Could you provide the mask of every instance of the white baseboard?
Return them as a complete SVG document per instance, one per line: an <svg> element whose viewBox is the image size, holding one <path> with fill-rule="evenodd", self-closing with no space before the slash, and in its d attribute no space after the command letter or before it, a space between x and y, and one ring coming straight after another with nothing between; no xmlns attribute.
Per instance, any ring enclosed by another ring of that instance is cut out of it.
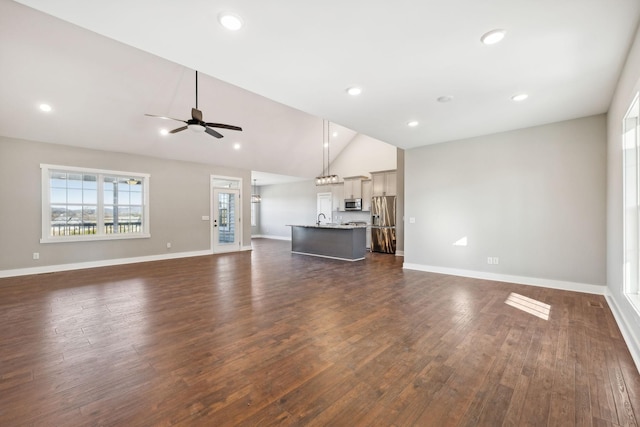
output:
<svg viewBox="0 0 640 427"><path fill-rule="evenodd" d="M395 254L397 256L404 256L404 251L399 251L397 250Z"/></svg>
<svg viewBox="0 0 640 427"><path fill-rule="evenodd" d="M550 288L562 290L574 291L593 294L604 295L607 287L603 286L565 281L509 275L478 271L457 269L452 268L431 266L418 264L404 263L402 268L407 269L436 273L473 278L495 281L505 282Z"/></svg>
<svg viewBox="0 0 640 427"><path fill-rule="evenodd" d="M165 260L189 257L212 255L209 249L204 251L195 251L136 257L83 262L77 263L63 264L35 267L5 270L0 270L0 278L37 274L49 273L74 270L101 267L155 261Z"/></svg>
<svg viewBox="0 0 640 427"><path fill-rule="evenodd" d="M416 264L404 263L402 268L407 269L458 276L536 286L601 295L605 296L620 330L624 340L629 350L638 372L640 372L640 335L634 331L638 330L637 325L624 316L623 312L607 286L602 286L573 282L534 278L523 276L506 275L493 273L431 266Z"/></svg>
<svg viewBox="0 0 640 427"><path fill-rule="evenodd" d="M640 374L640 330L625 316L623 311L620 308L616 300L609 290L608 287L605 296L620 330L624 340L627 346L638 371Z"/></svg>

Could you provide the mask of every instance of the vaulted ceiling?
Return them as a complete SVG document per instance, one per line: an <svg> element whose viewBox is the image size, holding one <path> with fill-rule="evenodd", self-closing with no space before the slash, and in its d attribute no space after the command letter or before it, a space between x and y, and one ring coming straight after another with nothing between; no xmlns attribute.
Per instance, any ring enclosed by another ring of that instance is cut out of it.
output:
<svg viewBox="0 0 640 427"><path fill-rule="evenodd" d="M291 0L179 1L124 0L104 2L80 0L8 0L0 2L0 133L5 136L224 165L265 172L311 178L322 171L322 119L329 119L338 135L332 149L335 156L358 132L405 149L419 146L587 116L606 112L640 16L640 3L636 0L483 0L338 1L308 2ZM163 137L158 129L178 127L180 123L145 117L147 113L186 119L195 103L194 73L199 69L199 106L206 120L243 126L244 132L220 130L226 137L220 140L187 131ZM218 15L227 10L241 17L244 27L232 33L218 24ZM481 44L480 36L493 29L506 29L504 41L494 45ZM42 101L51 104L54 111L45 115L36 109ZM345 90L353 85L362 88L360 96L349 96ZM517 93L528 93L529 98L517 103L510 98Z"/></svg>

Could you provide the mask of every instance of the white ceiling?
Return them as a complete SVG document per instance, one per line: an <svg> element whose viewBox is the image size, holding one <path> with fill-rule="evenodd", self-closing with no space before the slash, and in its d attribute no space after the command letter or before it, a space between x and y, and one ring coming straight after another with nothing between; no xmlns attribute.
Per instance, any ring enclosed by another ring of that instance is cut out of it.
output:
<svg viewBox="0 0 640 427"><path fill-rule="evenodd" d="M322 172L322 117L332 121L341 138L331 150L335 156L358 132L403 148L407 148L548 123L606 112L640 16L640 3L636 0L403 0L395 1L367 0L308 2L292 0L184 0L180 1L118 0L103 2L80 0L19 0L24 4L82 27L77 27L7 0L0 2L0 133L13 137L211 163L277 174L310 178ZM186 132L161 138L157 128L181 124L145 117L144 112L186 119L195 102L193 69L200 70L199 105L206 120L243 126L244 132L224 131L222 140ZM227 9L241 16L245 25L239 32L228 32L217 23L217 15ZM481 34L497 27L508 30L505 40L488 47L479 41ZM344 90L353 84L363 87L362 95L350 98ZM46 116L34 108L46 100L55 110ZM530 94L528 100L516 104L509 98L520 91ZM442 95L454 96L452 102L440 103L435 100ZM415 129L405 126L410 119L421 122ZM241 150L232 149L235 142L241 143Z"/></svg>

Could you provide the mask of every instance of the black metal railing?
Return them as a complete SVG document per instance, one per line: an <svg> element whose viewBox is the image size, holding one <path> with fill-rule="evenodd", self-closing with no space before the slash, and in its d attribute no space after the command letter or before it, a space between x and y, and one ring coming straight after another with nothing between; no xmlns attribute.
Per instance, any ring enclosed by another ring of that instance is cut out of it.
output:
<svg viewBox="0 0 640 427"><path fill-rule="evenodd" d="M69 223L51 224L51 236L89 235L97 234L98 225L94 222L84 222L82 223ZM142 233L142 221L121 221L116 224L112 222L104 222L104 234L127 234Z"/></svg>

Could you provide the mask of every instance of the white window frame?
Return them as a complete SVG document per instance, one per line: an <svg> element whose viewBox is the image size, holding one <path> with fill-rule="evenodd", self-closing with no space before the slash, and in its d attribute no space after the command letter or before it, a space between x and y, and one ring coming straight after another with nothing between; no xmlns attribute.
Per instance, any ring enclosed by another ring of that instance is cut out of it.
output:
<svg viewBox="0 0 640 427"><path fill-rule="evenodd" d="M623 292L636 311L640 314L640 190L640 95L636 94L630 106L623 119L622 132L623 174L622 178L623 186L623 254L624 258L623 267Z"/></svg>
<svg viewBox="0 0 640 427"><path fill-rule="evenodd" d="M149 187L150 175L143 173L88 168L46 164L40 164L41 169L42 231L40 243L51 243L131 239L150 238ZM103 227L99 227L95 234L55 236L51 236L51 222L50 175L51 171L82 173L98 175L97 186L98 201L97 199L98 224L103 223L104 207L103 180L104 176L111 176L133 178L139 179L143 188L143 212L142 231L138 233L118 233L106 234Z"/></svg>

